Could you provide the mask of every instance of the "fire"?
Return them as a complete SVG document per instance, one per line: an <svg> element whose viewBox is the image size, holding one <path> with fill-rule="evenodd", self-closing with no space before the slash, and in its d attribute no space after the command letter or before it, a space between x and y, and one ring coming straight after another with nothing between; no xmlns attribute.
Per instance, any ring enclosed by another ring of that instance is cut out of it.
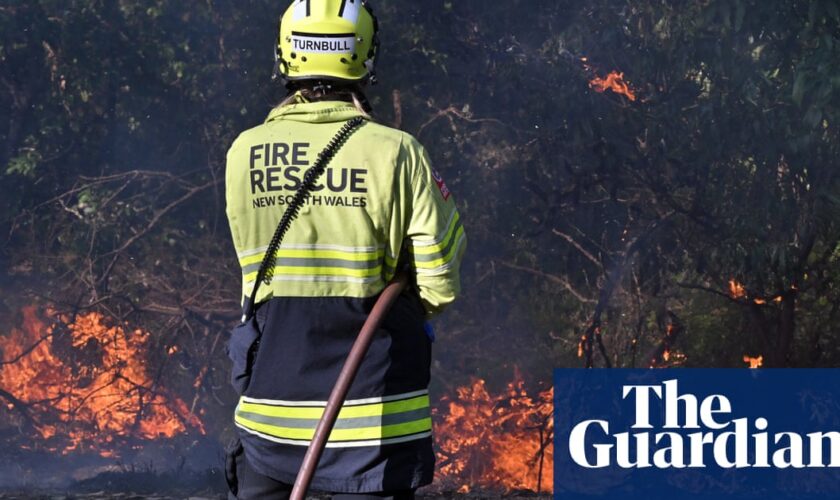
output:
<svg viewBox="0 0 840 500"><path fill-rule="evenodd" d="M651 360L648 365L649 368L674 368L683 366L687 361L687 355L679 351L666 348L661 355L661 360L656 358Z"/></svg>
<svg viewBox="0 0 840 500"><path fill-rule="evenodd" d="M744 285L733 279L729 281L729 293L732 298L738 300L750 300L750 297ZM784 296L778 295L771 298L759 297L755 297L751 299L754 304L759 305L766 305L772 301L773 303L780 304L784 301ZM796 292L796 287L795 285L791 287L791 291Z"/></svg>
<svg viewBox="0 0 840 500"><path fill-rule="evenodd" d="M738 299L744 298L748 295L745 288L744 285L733 279L729 281L729 290L731 298Z"/></svg>
<svg viewBox="0 0 840 500"><path fill-rule="evenodd" d="M628 83L624 81L624 72L612 71L604 79L597 76L590 80L589 85L594 91L601 93L605 92L609 90L617 94L623 95L631 101L636 101L637 97L635 93L630 87Z"/></svg>
<svg viewBox="0 0 840 500"><path fill-rule="evenodd" d="M167 393L152 376L145 364L149 348L149 334L140 330L128 331L120 325L110 326L103 315L93 312L77 315L73 321L51 314L53 323L50 327L38 314L34 306L23 309L24 322L22 328L14 328L8 336L1 338L0 388L16 400L8 404L10 411L16 407L43 441L34 446L64 454L76 451L95 451L104 457L116 456L118 445L132 439L148 440L173 437L192 429L203 434L203 425L182 400Z"/></svg>
<svg viewBox="0 0 840 500"><path fill-rule="evenodd" d="M510 491L523 490L551 492L553 487L553 449L551 445L553 433L553 388L531 397L525 389L518 372L515 380L508 384L505 394L493 395L487 389L484 380L476 379L469 385L457 389L455 398L444 397L434 413L438 421L436 427L436 440L438 444L438 481L441 487L467 493L473 488Z"/></svg>
<svg viewBox="0 0 840 500"><path fill-rule="evenodd" d="M751 357L746 354L743 358L743 361L748 364L750 369L756 369L762 367L763 363L763 358L762 354L757 357Z"/></svg>

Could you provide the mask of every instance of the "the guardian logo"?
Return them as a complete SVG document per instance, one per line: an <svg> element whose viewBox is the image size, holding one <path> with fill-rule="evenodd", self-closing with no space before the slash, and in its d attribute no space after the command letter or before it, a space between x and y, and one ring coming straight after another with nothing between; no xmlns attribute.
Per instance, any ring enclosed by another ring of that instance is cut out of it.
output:
<svg viewBox="0 0 840 500"><path fill-rule="evenodd" d="M718 467L726 469L759 468L793 469L804 468L840 468L840 431L800 433L771 428L771 422L765 417L740 417L729 398L722 394L713 394L702 398L690 393L680 393L677 380L667 380L658 384L646 385L623 384L620 397L623 403L634 406L634 419L628 430L616 428L606 419L588 419L573 424L568 435L568 453L574 464L587 469L618 467L625 469L673 469Z"/></svg>

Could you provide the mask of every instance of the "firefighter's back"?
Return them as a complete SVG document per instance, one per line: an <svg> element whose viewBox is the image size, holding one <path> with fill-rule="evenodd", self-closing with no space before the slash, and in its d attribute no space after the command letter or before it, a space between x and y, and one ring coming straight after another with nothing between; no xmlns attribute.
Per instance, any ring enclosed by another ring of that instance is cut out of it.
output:
<svg viewBox="0 0 840 500"><path fill-rule="evenodd" d="M367 121L338 150L289 230L277 254L272 281L259 289L257 317L262 333L258 348L253 351L251 380L240 401L235 420L248 453L249 463L261 474L291 483L322 411L354 339L383 287L394 276L398 263L412 260L411 253L402 251L412 219L415 177L421 174L423 150L408 134ZM423 329L425 310L417 295L402 296L373 341L331 437L312 487L328 491L383 491L387 480L397 480L409 489L430 482L434 460L431 445L431 424L428 391L431 344ZM243 295L250 294L272 233L316 157L346 121L360 114L353 105L335 101L295 104L274 110L265 124L243 133L228 152L227 183L227 209L243 274Z"/></svg>
<svg viewBox="0 0 840 500"><path fill-rule="evenodd" d="M242 271L242 296L256 305L256 329L248 328L248 335L232 336L230 350L240 398L234 419L241 442L230 452L227 475L232 494L240 498L282 498L290 489L330 393L355 338L381 291L400 268L412 274L411 292L401 295L376 333L328 441L311 487L322 491L397 497L432 481L434 464L429 396L431 341L424 328L425 320L451 303L459 292L459 267L466 243L463 226L451 194L421 145L410 135L369 121L362 88L374 80L378 44L377 21L368 2L337 0L294 0L283 16L276 46L276 72L286 80L290 95L269 116L265 123L241 134L228 152L226 178L227 215ZM367 118L335 152L275 254L266 251L280 221L317 157L347 122L360 117ZM267 282L252 292L266 252L273 255Z"/></svg>

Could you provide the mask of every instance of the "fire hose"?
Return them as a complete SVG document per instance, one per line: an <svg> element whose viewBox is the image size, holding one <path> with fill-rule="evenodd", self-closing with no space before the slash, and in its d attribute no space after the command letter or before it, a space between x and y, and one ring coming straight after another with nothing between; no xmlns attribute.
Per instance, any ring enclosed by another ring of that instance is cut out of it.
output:
<svg viewBox="0 0 840 500"><path fill-rule="evenodd" d="M406 275L401 273L384 289L363 326L347 358L329 398L322 416L315 430L314 436L308 448L295 482L291 496L291 500L304 500L329 437L350 388L356 376L375 334L391 307L407 285L408 279Z"/></svg>

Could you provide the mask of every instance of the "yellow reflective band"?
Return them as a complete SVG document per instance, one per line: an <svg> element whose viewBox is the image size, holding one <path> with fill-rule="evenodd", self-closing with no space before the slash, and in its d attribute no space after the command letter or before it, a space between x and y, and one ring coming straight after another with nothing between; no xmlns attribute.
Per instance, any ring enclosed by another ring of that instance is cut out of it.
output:
<svg viewBox="0 0 840 500"><path fill-rule="evenodd" d="M430 242L421 241L414 241L410 248L411 253L419 255L425 255L443 252L448 245L457 229L455 228L461 228L460 221L460 215L457 211L453 213L453 218L447 228L447 231L441 239Z"/></svg>
<svg viewBox="0 0 840 500"><path fill-rule="evenodd" d="M281 248L277 253L277 258L325 259L332 259L358 262L373 261L379 260L385 255L385 251L381 250L373 252L347 252L336 250L318 250L296 249L285 249ZM264 258L265 252L252 255L240 259L240 265L243 267L254 264L260 264Z"/></svg>
<svg viewBox="0 0 840 500"><path fill-rule="evenodd" d="M419 397L398 401L343 407L339 414L337 419L380 416L401 413L423 408L430 407L430 400L428 394ZM324 407L304 407L280 406L251 403L240 401L238 410L245 412L271 417L309 419L320 419L324 411Z"/></svg>
<svg viewBox="0 0 840 500"><path fill-rule="evenodd" d="M462 241L465 237L463 227L459 227L456 237L459 239L456 244L452 245L447 254L435 260L429 261L414 260L415 267L419 269L437 269L451 262L462 245Z"/></svg>
<svg viewBox="0 0 840 500"><path fill-rule="evenodd" d="M364 270L353 269L333 267L299 267L277 266L274 273L276 275L301 276L336 276L360 278L367 278L380 276L382 267L381 265L375 268ZM245 275L246 281L251 282L256 279L258 271Z"/></svg>
<svg viewBox="0 0 840 500"><path fill-rule="evenodd" d="M390 255L388 252L385 256L385 261L386 267L391 268L395 268L397 263L397 258Z"/></svg>
<svg viewBox="0 0 840 500"><path fill-rule="evenodd" d="M428 393L402 400L352 404L341 409L329 440L333 443L357 442L349 446L375 446L385 440L400 439L414 440L427 437L432 428L430 401ZM248 431L269 439L285 440L293 444L311 440L318 421L324 413L324 402L313 402L314 406L296 406L290 402L286 405L274 403L251 402L242 397L236 410L235 421L236 425Z"/></svg>
<svg viewBox="0 0 840 500"><path fill-rule="evenodd" d="M412 435L432 430L432 420L430 416L419 420L405 423L384 426L352 429L333 429L328 440L332 442L370 440L384 439ZM311 441L314 435L314 429L287 428L254 422L237 415L235 419L237 424L254 431L278 438L307 441Z"/></svg>

